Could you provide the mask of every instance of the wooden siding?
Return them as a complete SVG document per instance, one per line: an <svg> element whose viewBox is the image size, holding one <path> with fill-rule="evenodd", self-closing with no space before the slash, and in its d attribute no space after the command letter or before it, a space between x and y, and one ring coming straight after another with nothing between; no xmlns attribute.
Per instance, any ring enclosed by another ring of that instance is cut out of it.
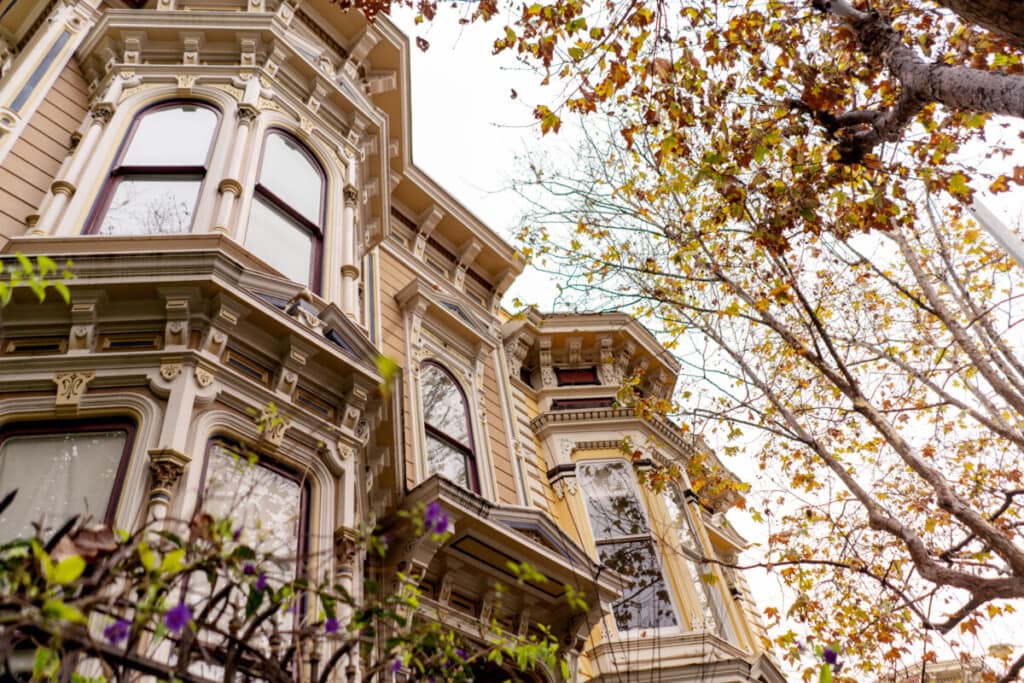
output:
<svg viewBox="0 0 1024 683"><path fill-rule="evenodd" d="M398 260L386 250L380 248L379 253L380 282L379 311L381 323L381 339L382 353L391 358L401 367L406 369L406 333L403 313L394 296L415 278L413 271ZM410 488L416 484L414 476L415 468L412 445L412 424L408 391L403 391L404 403L403 410L406 486Z"/></svg>
<svg viewBox="0 0 1024 683"><path fill-rule="evenodd" d="M87 115L89 100L86 83L76 60L72 58L23 130L0 168L0 236L9 237L23 234L26 230L25 217L36 213L68 152L70 137Z"/></svg>
<svg viewBox="0 0 1024 683"><path fill-rule="evenodd" d="M484 372L483 389L484 395L480 405L487 417L487 428L490 444L498 502L514 505L518 503L514 470L514 466L508 446L505 413L502 407L493 353L487 359Z"/></svg>

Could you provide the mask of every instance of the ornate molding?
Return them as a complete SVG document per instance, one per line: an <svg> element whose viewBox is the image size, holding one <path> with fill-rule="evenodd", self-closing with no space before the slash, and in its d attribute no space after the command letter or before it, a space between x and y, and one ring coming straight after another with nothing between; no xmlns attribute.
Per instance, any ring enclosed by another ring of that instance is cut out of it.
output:
<svg viewBox="0 0 1024 683"><path fill-rule="evenodd" d="M54 374L53 381L57 386L56 401L56 407L69 406L77 408L89 382L95 377L95 371L76 371L72 372Z"/></svg>
<svg viewBox="0 0 1024 683"><path fill-rule="evenodd" d="M161 449L152 449L148 451L150 462L150 501L159 500L169 500L175 486L184 472L185 466L191 461L190 457L179 451L167 448Z"/></svg>
<svg viewBox="0 0 1024 683"><path fill-rule="evenodd" d="M575 496L578 491L578 483L575 476L567 476L554 481L551 485L558 499L563 500L567 497Z"/></svg>
<svg viewBox="0 0 1024 683"><path fill-rule="evenodd" d="M162 378L167 381L171 381L181 373L184 364L179 360L162 360L159 371Z"/></svg>
<svg viewBox="0 0 1024 683"><path fill-rule="evenodd" d="M102 126L109 124L114 112L114 108L112 104L108 103L99 103L94 105L90 112L93 123Z"/></svg>
<svg viewBox="0 0 1024 683"><path fill-rule="evenodd" d="M241 104L236 111L236 120L239 126L252 126L260 115L260 110L255 106L248 104Z"/></svg>
<svg viewBox="0 0 1024 683"><path fill-rule="evenodd" d="M203 388L209 387L213 383L214 377L212 372L204 368L197 366L195 369L194 374L197 384Z"/></svg>
<svg viewBox="0 0 1024 683"><path fill-rule="evenodd" d="M354 186L350 184L346 184L343 190L344 205L347 207L354 207L357 205L359 197L359 190Z"/></svg>

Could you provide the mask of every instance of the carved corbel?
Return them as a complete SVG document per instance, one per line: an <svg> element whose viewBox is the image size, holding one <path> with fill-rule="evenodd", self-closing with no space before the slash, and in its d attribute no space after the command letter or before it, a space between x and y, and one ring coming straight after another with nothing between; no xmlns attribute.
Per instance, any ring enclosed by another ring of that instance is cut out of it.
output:
<svg viewBox="0 0 1024 683"><path fill-rule="evenodd" d="M599 380L604 385L611 385L616 386L621 384L621 379L616 382L615 359L613 351L613 337L610 335L604 335L599 337L597 341L599 362L598 369Z"/></svg>
<svg viewBox="0 0 1024 683"><path fill-rule="evenodd" d="M358 72L360 67L370 52L377 44L380 40L381 36L379 32L372 24L368 24L350 47L348 57L344 65L344 72L353 80L358 80Z"/></svg>
<svg viewBox="0 0 1024 683"><path fill-rule="evenodd" d="M337 573L349 575L353 573L356 560L360 546L358 534L355 529L342 526L334 531L334 548Z"/></svg>
<svg viewBox="0 0 1024 683"><path fill-rule="evenodd" d="M200 33L181 33L180 36L182 44L182 64L188 66L195 66L200 64L200 52L205 42L205 36Z"/></svg>
<svg viewBox="0 0 1024 683"><path fill-rule="evenodd" d="M520 332L513 338L509 342L505 347L505 354L510 376L517 379L520 377L522 367L528 353L533 343L533 336L525 332Z"/></svg>
<svg viewBox="0 0 1024 683"><path fill-rule="evenodd" d="M204 352L220 358L224 351L231 332L247 311L243 308L218 297L214 305L214 311L211 317L211 324L205 335L201 347Z"/></svg>
<svg viewBox="0 0 1024 683"><path fill-rule="evenodd" d="M582 337L570 337L565 340L567 362L571 365L578 365L583 362L582 351Z"/></svg>
<svg viewBox="0 0 1024 683"><path fill-rule="evenodd" d="M146 38L145 33L136 32L123 34L123 49L121 63L128 65L137 65L142 63L142 50L145 44Z"/></svg>
<svg viewBox="0 0 1024 683"><path fill-rule="evenodd" d="M161 449L152 449L148 451L150 462L150 492L149 497L150 507L161 502L165 505L169 504L175 487L191 459L188 455L174 449L165 448Z"/></svg>
<svg viewBox="0 0 1024 683"><path fill-rule="evenodd" d="M95 371L74 371L72 372L58 373L53 376L53 381L56 385L56 398L55 407L60 408L70 408L77 409L81 399L85 392L88 384L95 376Z"/></svg>
<svg viewBox="0 0 1024 683"><path fill-rule="evenodd" d="M71 327L68 342L68 353L88 353L92 351L94 344L98 309L105 296L101 293L91 294L76 292L71 305Z"/></svg>
<svg viewBox="0 0 1024 683"><path fill-rule="evenodd" d="M283 441L285 434L290 426L290 422L282 415L275 410L265 407L259 413L257 417L257 423L260 427L260 443L277 448Z"/></svg>
<svg viewBox="0 0 1024 683"><path fill-rule="evenodd" d="M369 427L363 417L363 413L369 400L369 391L364 387L355 384L348 392L343 409L340 425L342 432L363 443L368 436Z"/></svg>
<svg viewBox="0 0 1024 683"><path fill-rule="evenodd" d="M539 360L541 375L541 381L543 389L555 388L557 385L556 377L553 366L552 353L552 340L549 338L544 338L539 341Z"/></svg>
<svg viewBox="0 0 1024 683"><path fill-rule="evenodd" d="M424 256L429 237L445 214L441 209L433 205L417 218L417 233L414 245L413 252L417 259L422 259Z"/></svg>
<svg viewBox="0 0 1024 683"><path fill-rule="evenodd" d="M365 78L365 89L368 94L374 95L394 90L397 86L398 81L396 72L393 70L369 72Z"/></svg>
<svg viewBox="0 0 1024 683"><path fill-rule="evenodd" d="M323 77L318 75L313 78L307 98L306 105L310 111L315 112L319 110L321 104L328 95L330 85Z"/></svg>
<svg viewBox="0 0 1024 683"><path fill-rule="evenodd" d="M458 261L455 274L454 282L455 286L461 289L464 287L465 277L470 267L482 249L482 245L477 240L473 239L464 244L458 251Z"/></svg>
<svg viewBox="0 0 1024 683"><path fill-rule="evenodd" d="M161 291L165 307L165 327L164 348L187 347L189 340L190 292L175 290Z"/></svg>

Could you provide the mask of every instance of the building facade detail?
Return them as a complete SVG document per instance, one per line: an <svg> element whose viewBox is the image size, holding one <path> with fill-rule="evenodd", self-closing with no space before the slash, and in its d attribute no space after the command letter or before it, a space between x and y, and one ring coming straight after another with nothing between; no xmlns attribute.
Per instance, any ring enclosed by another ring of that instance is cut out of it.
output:
<svg viewBox="0 0 1024 683"><path fill-rule="evenodd" d="M83 514L120 529L175 525L204 509L243 516L242 534L260 530L296 552L288 571L333 578L353 592L370 576L413 576L420 594L417 618L443 621L470 647L498 635L528 637L543 625L558 639L570 671L536 671L532 681L782 682L764 651L753 601L740 573L724 572L710 558L735 558L745 543L721 521L731 501L694 498L683 474L668 498L641 484L636 474L685 464L697 453L713 465L714 453L664 419L639 417L622 385L629 379L635 396L670 397L680 367L639 323L622 314L506 314L500 299L523 267L520 254L415 165L410 154L409 40L383 17L372 22L327 0L64 0L46 4L12 0L0 15L0 262L14 262L15 253L73 263L67 303L18 290L0 316L0 460L26 458L25 477L45 477L58 467L79 468L91 477L70 478L61 514ZM409 515L436 501L451 521L444 541L416 534ZM380 527L391 539L385 557L368 557L357 540L367 525ZM508 563L528 563L542 578L529 585L517 584ZM57 447L69 455L52 467L32 454ZM303 650L303 661L332 656L328 643ZM363 663L353 654L342 669L357 677ZM624 510L632 523L625 529L611 517ZM583 601L570 606L566 585Z"/></svg>

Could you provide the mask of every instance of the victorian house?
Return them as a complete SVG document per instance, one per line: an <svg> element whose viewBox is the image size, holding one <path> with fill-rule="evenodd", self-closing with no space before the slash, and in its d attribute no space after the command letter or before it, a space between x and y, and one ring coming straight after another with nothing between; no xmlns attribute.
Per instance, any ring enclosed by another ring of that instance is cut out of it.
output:
<svg viewBox="0 0 1024 683"><path fill-rule="evenodd" d="M267 530L265 541L293 551L312 576L328 573L357 590L368 570L384 576L413 567L423 593L420 616L448 623L471 639L492 620L511 635L548 625L572 662L572 681L783 681L766 651L758 609L742 576L706 559L735 559L745 543L723 519L728 499L698 498L682 479L658 492L638 482L638 472L715 456L667 422L620 406L614 397L623 379L641 374L640 392L670 396L679 366L643 327L625 315L503 314L500 299L522 267L515 250L414 165L410 151L409 44L385 18L371 23L324 0L0 0L0 253L74 262L69 303L19 290L0 314L0 485L23 491L0 520L4 538L28 531L30 520L84 514L127 529L164 517L188 519L200 504L232 513ZM372 521L401 533L397 512L435 500L449 512L452 534L444 543L396 543L384 561L370 564L355 540L360 525ZM542 577L496 600L510 562L528 562ZM239 475L224 453L242 442L260 455L254 469ZM381 394L380 355L399 366L392 392ZM589 613L567 608L565 585L585 598ZM212 486L250 492L234 504ZM643 457L627 459L621 446L628 437ZM561 671L536 673L537 680L562 681Z"/></svg>

